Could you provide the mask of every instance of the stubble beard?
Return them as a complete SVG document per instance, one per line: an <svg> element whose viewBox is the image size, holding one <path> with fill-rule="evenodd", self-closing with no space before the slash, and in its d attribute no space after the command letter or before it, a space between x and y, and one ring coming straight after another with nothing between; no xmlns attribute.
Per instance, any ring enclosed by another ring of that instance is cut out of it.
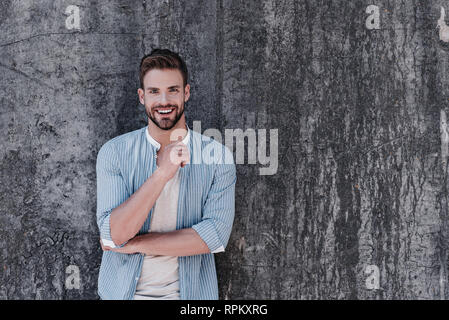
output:
<svg viewBox="0 0 449 320"><path fill-rule="evenodd" d="M181 111L179 112L180 108L176 105L172 104L163 106L159 105L156 105L153 109L159 108L162 107L171 107L175 108L176 115L174 119L161 119L159 122L154 115L157 111L150 112L147 107L146 110L147 117L159 128L163 130L171 130L177 123L182 116L184 112L184 101L181 106Z"/></svg>

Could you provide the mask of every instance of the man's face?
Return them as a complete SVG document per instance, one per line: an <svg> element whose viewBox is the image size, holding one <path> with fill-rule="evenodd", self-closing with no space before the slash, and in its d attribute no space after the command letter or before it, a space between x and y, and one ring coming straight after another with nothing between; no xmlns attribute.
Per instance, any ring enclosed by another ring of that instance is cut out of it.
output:
<svg viewBox="0 0 449 320"><path fill-rule="evenodd" d="M153 123L161 129L166 130L173 128L182 116L184 111L184 104L188 99L190 95L190 87L188 83L184 89L182 75L180 71L176 69L152 69L145 74L143 81L145 90L139 89L138 91L140 102L145 105L146 114Z"/></svg>

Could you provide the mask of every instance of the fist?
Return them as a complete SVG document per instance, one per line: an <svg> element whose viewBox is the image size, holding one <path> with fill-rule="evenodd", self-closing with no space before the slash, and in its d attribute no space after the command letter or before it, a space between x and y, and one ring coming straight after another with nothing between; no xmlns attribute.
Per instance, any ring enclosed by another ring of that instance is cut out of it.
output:
<svg viewBox="0 0 449 320"><path fill-rule="evenodd" d="M179 167L183 167L190 162L190 153L186 145L182 142L182 138L180 136L177 141L166 146L163 150L158 156L158 162L159 169L163 172L165 177L169 180L174 176L177 171Z"/></svg>

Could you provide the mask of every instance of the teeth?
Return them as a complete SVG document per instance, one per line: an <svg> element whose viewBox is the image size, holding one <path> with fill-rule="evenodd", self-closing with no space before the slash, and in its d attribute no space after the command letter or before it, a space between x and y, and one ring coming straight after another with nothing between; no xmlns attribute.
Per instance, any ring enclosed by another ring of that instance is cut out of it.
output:
<svg viewBox="0 0 449 320"><path fill-rule="evenodd" d="M173 110L158 110L159 113L163 113L164 114L169 113Z"/></svg>

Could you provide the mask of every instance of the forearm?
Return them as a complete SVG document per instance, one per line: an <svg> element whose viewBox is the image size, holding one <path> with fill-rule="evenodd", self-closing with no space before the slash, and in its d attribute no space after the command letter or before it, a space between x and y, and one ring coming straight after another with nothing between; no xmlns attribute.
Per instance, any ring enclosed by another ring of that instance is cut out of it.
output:
<svg viewBox="0 0 449 320"><path fill-rule="evenodd" d="M198 255L211 252L205 242L201 238L193 228L187 228L170 232L162 233L151 232L134 238L133 244L135 247L134 251L150 255L184 256Z"/></svg>
<svg viewBox="0 0 449 320"><path fill-rule="evenodd" d="M124 202L119 206L112 210L110 220L111 238L116 245L122 244L135 236L141 228L147 217L149 212L155 203L166 183L166 177L157 169L144 183L141 187Z"/></svg>

